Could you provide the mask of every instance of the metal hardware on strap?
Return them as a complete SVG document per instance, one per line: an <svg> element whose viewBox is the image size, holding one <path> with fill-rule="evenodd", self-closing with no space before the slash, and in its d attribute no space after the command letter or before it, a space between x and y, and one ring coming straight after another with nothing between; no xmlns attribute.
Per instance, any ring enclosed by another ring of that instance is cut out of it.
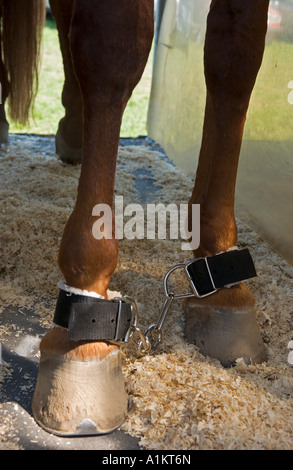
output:
<svg viewBox="0 0 293 470"><path fill-rule="evenodd" d="M182 299L194 296L201 298L214 294L218 290L223 287L238 283L256 276L255 268L250 254L248 249L241 250L232 250L213 256L194 259L187 263L178 264L172 267L167 273L164 280L164 286L165 294L168 298L169 293L168 286L168 279L171 273L177 269L182 268L184 271L192 291L180 294L173 294L175 299Z"/></svg>
<svg viewBox="0 0 293 470"><path fill-rule="evenodd" d="M133 301L124 297L107 300L79 294L69 293L60 289L54 316L53 323L68 329L68 339L74 341L107 341L122 344L129 341L132 331L132 326L136 324L137 310Z"/></svg>
<svg viewBox="0 0 293 470"><path fill-rule="evenodd" d="M147 341L149 345L150 351L157 348L162 340L162 327L166 317L168 311L174 298L172 294L168 297L170 298L165 299L160 315L157 323L152 324L145 330L144 337ZM143 353L144 353L145 348L141 347L144 345L140 342L138 345L138 350Z"/></svg>
<svg viewBox="0 0 293 470"><path fill-rule="evenodd" d="M180 294L176 294L172 292L171 293L169 292L168 283L169 276L176 270L182 268L180 269L184 269L186 268L186 264L181 263L176 265L169 269L164 278L163 284L164 286L164 290L165 296L168 300L172 295L173 300L182 299L194 296L194 293L190 292Z"/></svg>
<svg viewBox="0 0 293 470"><path fill-rule="evenodd" d="M165 299L162 307L158 321L148 326L143 335L148 342L150 348L148 352L152 350L156 349L162 340L162 328L168 312L174 300L183 299L189 297L193 297L194 293L190 292L182 294L176 294L172 292L169 292L168 281L169 276L176 270L181 268L185 268L186 264L178 264L169 269L164 278L163 284L164 288ZM138 350L143 354L146 352L142 342L138 342Z"/></svg>
<svg viewBox="0 0 293 470"><path fill-rule="evenodd" d="M114 298L114 300L123 301L131 305L132 313L133 313L131 323L129 328L123 340L113 340L110 342L118 345L122 346L128 343L135 333L139 335L139 339L137 343L138 349L141 353L145 354L149 353L151 349L151 345L148 339L137 325L138 311L136 303L132 298L128 297L124 297L120 298ZM118 325L117 328L118 330Z"/></svg>
<svg viewBox="0 0 293 470"><path fill-rule="evenodd" d="M215 285L214 282L210 269L208 262L208 258L206 257L204 258L200 258L189 263L185 266L185 272L186 274L192 289L197 298L203 298L211 295L215 293L218 289ZM205 268L208 275L209 281L211 285L211 289L206 292L201 291L196 285L195 280L191 273L190 268L190 267L195 264L193 263L200 262L203 261L204 263L204 268Z"/></svg>
<svg viewBox="0 0 293 470"><path fill-rule="evenodd" d="M206 297L215 293L222 287L243 281L256 276L255 268L249 252L246 248L242 250L233 250L210 257L195 259L187 263L181 263L176 265L169 269L164 278L163 284L164 288L165 300L157 323L151 324L145 331L143 337L147 339L150 345L150 350L155 349L162 340L162 327L169 309L174 300L184 299L196 296L200 298ZM170 276L176 269L183 269L187 277L191 291L184 293L178 293L170 292L168 282ZM144 352L144 348L141 342L138 342L138 349Z"/></svg>
<svg viewBox="0 0 293 470"><path fill-rule="evenodd" d="M256 276L254 265L248 249L233 250L209 257L194 259L187 263L180 263L169 269L164 277L163 283L165 298L157 323L150 324L144 332L137 326L137 307L135 301L129 297L116 298L110 301L92 298L74 294L68 294L60 289L59 296L53 321L61 326L68 328L68 338L74 340L101 340L108 341L121 346L127 343L136 333L138 337L137 344L138 351L142 354L147 354L156 348L162 340L162 328L168 312L174 300L196 297L201 298L214 294L221 288ZM178 269L183 269L187 278L190 290L184 293L178 293L170 292L168 281L171 274Z"/></svg>
<svg viewBox="0 0 293 470"><path fill-rule="evenodd" d="M178 293L176 294L172 293L174 300L187 298L195 296L201 298L214 294L218 289L215 287L208 263L207 258L201 258L194 260L189 263L185 264L181 263L174 266L166 273L164 280L164 286L165 296L168 297L171 295L168 289L168 279L170 275L174 271L178 269L183 269L186 275L192 290L188 292L184 293ZM200 292L196 287L194 283L191 275L188 270L189 266L198 261L201 260L205 263L206 270L210 280L212 288L209 292L202 294Z"/></svg>
<svg viewBox="0 0 293 470"><path fill-rule="evenodd" d="M133 332L138 334L139 335L139 339L137 342L137 347L138 351L142 354L146 354L150 353L152 348L152 344L150 343L149 339L146 335L146 334L142 332L140 328L136 326L137 327L133 327Z"/></svg>
<svg viewBox="0 0 293 470"><path fill-rule="evenodd" d="M119 307L117 315L117 321L115 338L111 342L118 345L122 345L128 343L129 341L132 336L133 332L136 328L137 322L137 306L135 302L132 298L128 297L123 297L119 298L115 298L112 300L117 300L119 303ZM130 304L131 308L132 315L130 324L129 328L126 333L124 339L120 339L117 337L118 335L120 319L122 301L128 304Z"/></svg>

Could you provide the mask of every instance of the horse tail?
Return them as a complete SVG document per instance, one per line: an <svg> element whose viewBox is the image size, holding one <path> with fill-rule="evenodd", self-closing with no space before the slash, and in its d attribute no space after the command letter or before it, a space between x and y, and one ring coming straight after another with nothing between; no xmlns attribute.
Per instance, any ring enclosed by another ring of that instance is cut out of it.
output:
<svg viewBox="0 0 293 470"><path fill-rule="evenodd" d="M42 30L44 24L46 8L46 2L42 0L4 0L3 5L3 21L2 26L3 56L4 64L9 83L9 88L8 109L10 117L14 122L24 124L28 121L30 111L33 105L38 87L38 71L41 43Z"/></svg>

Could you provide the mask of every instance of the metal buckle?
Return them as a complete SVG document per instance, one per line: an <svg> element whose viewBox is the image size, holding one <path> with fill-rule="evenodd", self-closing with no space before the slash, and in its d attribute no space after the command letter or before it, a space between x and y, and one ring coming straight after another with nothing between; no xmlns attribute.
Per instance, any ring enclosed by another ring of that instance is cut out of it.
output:
<svg viewBox="0 0 293 470"><path fill-rule="evenodd" d="M177 269L181 269L179 268L185 269L186 265L182 263L177 265L176 265L169 269L164 278L164 288L165 296L167 299L171 297L173 298L173 300L191 297L195 295L194 294L190 292L188 293L178 294L172 293L174 292L169 292L168 283L168 279L171 273Z"/></svg>
<svg viewBox="0 0 293 470"><path fill-rule="evenodd" d="M121 299L117 299L118 301L119 306L118 307L117 317L116 328L114 340L116 343L118 340L118 334L120 323L121 309L122 301Z"/></svg>
<svg viewBox="0 0 293 470"><path fill-rule="evenodd" d="M119 305L117 314L118 318L117 319L117 323L115 335L115 339L110 341L109 342L117 345L121 347L129 342L135 332L139 337L138 344L138 350L143 354L149 353L151 349L151 344L149 340L143 333L137 325L137 314L138 310L135 302L132 298L128 297L115 297L113 300L119 301ZM118 339L117 334L119 326L121 310L122 301L131 305L132 316L129 328L126 333L124 339Z"/></svg>
<svg viewBox="0 0 293 470"><path fill-rule="evenodd" d="M129 342L134 333L138 334L139 338L138 345L138 350L143 354L149 353L158 346L162 339L162 327L166 317L167 313L170 308L173 301L179 299L194 297L202 298L213 294L218 290L215 286L206 257L194 259L188 263L181 263L174 266L166 273L163 284L164 286L165 300L157 323L151 324L143 333L137 325L137 307L135 301L129 297L114 298L113 300L117 300L119 304L117 315L116 335L114 340L110 341L113 343L121 346ZM204 294L200 294L194 283L192 278L188 271L188 266L202 259L205 261L205 265L213 288L210 292ZM191 287L191 291L184 293L174 293L169 291L168 280L170 275L177 269L183 269ZM119 329L120 316L121 312L121 307L122 301L131 304L132 316L130 326L123 340L119 340L117 337L117 333Z"/></svg>
<svg viewBox="0 0 293 470"><path fill-rule="evenodd" d="M198 298L203 298L209 296L213 294L218 290L215 285L214 282L209 266L207 257L201 257L203 258L198 258L193 260L189 263L185 265L185 272L186 274L193 291ZM200 294L197 289L189 272L188 271L188 266L200 260L204 260L205 261L205 265L213 288L210 292L204 294Z"/></svg>
<svg viewBox="0 0 293 470"><path fill-rule="evenodd" d="M135 301L129 297L116 297L112 300L116 300L119 303L117 315L117 321L115 335L115 339L110 342L121 346L122 345L128 343L136 327L137 323L137 307ZM124 339L121 339L117 338L117 333L118 335L120 320L121 313L121 309L122 301L131 305L131 309L132 315L130 324L129 328L126 333Z"/></svg>
<svg viewBox="0 0 293 470"><path fill-rule="evenodd" d="M165 300L157 323L152 324L143 332L137 325L137 307L135 301L129 297L114 298L113 300L117 300L119 304L117 315L116 336L112 343L122 346L127 343L135 332L140 337L137 343L138 351L142 354L150 353L154 349L155 349L162 340L162 328L167 314L174 300L188 298L196 296L199 298L205 297L212 294L218 290L215 286L209 267L207 258L197 258L199 259L194 259L188 263L181 263L174 266L166 273L163 284L164 286ZM213 289L213 290L205 294L201 294L196 287L191 276L188 271L188 266L201 259L205 260L205 264ZM183 269L189 282L192 292L180 293L175 294L169 290L168 281L170 275L177 269ZM130 326L123 340L117 339L117 334L119 327L122 301L131 304L132 316Z"/></svg>
<svg viewBox="0 0 293 470"><path fill-rule="evenodd" d="M178 299L182 299L191 297L195 295L199 298L203 298L213 294L218 290L215 286L210 270L208 263L207 257L201 258L194 259L190 262L186 264L182 263L174 266L166 273L164 280L164 286L165 296L168 298L172 296L174 300ZM202 259L205 261L205 265L213 288L210 292L204 294L200 294L200 293L194 284L193 280L191 276L188 271L188 267L195 262ZM191 287L192 292L190 292L179 294L170 293L168 287L168 279L171 273L177 269L180 269L181 267L184 271Z"/></svg>
<svg viewBox="0 0 293 470"><path fill-rule="evenodd" d="M138 311L136 303L132 298L128 297L123 297L121 298L115 298L115 300L119 300L119 303L123 301L127 303L131 304L132 316L131 323L129 328L125 336L124 340L117 341L110 341L121 346L129 342L132 337L135 333L139 336L138 345L138 351L143 354L150 353L152 346L150 342L148 337L141 331L137 324ZM121 309L121 303L118 312L118 316L119 316ZM119 319L118 317L117 328L119 324Z"/></svg>

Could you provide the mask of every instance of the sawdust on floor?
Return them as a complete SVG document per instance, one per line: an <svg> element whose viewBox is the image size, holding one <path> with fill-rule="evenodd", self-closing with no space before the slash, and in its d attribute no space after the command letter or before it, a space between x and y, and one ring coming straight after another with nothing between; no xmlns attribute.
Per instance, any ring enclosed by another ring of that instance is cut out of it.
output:
<svg viewBox="0 0 293 470"><path fill-rule="evenodd" d="M248 283L257 300L257 317L269 356L268 364L249 366L239 363L234 369L223 369L216 360L204 358L193 345L187 344L184 339L184 305L181 300L174 303L163 328L163 341L156 354L139 357L133 342L126 347L123 354L124 362L123 367L131 404L128 418L122 428L128 433L140 438L140 444L149 449L293 449L293 370L288 361L288 343L293 337L292 303L293 269L282 259L254 232L239 220L239 246L249 247L255 261L258 277ZM0 335L11 334L1 322L1 311L8 306L30 309L39 314L41 326L50 327L57 296L57 283L61 276L57 266L57 254L63 228L74 204L80 167L66 166L55 157L29 151L16 144L8 146L2 154L0 169L0 325ZM191 256L190 252L182 252L179 240L127 240L120 241L119 262L110 287L134 298L139 306L139 323L145 327L157 319L164 299L162 281L165 273L172 266ZM147 169L154 175L154 183L160 188L150 195L150 203L186 203L192 187L192 180L166 161L161 154L143 146L128 146L119 149L115 194L124 196L124 204L140 202L135 183L135 172L142 168ZM183 292L187 285L180 274L176 279L176 290ZM9 375L9 368L2 364L0 383ZM6 423L0 423L0 443L5 431Z"/></svg>

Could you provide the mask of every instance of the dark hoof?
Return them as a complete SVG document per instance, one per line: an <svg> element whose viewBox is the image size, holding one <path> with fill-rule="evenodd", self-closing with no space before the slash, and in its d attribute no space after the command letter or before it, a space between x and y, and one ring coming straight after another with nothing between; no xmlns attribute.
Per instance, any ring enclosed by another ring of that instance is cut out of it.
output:
<svg viewBox="0 0 293 470"><path fill-rule="evenodd" d="M55 139L56 152L57 154L64 163L71 164L77 164L81 163L82 153L82 148L73 148L66 142L61 134L60 129L58 129Z"/></svg>
<svg viewBox="0 0 293 470"><path fill-rule="evenodd" d="M236 365L239 360L243 361L247 364L260 363L264 362L268 359L256 320L254 306L250 305L245 307L226 307L222 306L218 307L199 304L196 300L188 301L185 313L185 333L187 341L196 345L201 353L205 356L218 359L223 367L230 367Z"/></svg>
<svg viewBox="0 0 293 470"><path fill-rule="evenodd" d="M1 121L0 124L0 144L7 144L9 141L9 127L8 123Z"/></svg>

